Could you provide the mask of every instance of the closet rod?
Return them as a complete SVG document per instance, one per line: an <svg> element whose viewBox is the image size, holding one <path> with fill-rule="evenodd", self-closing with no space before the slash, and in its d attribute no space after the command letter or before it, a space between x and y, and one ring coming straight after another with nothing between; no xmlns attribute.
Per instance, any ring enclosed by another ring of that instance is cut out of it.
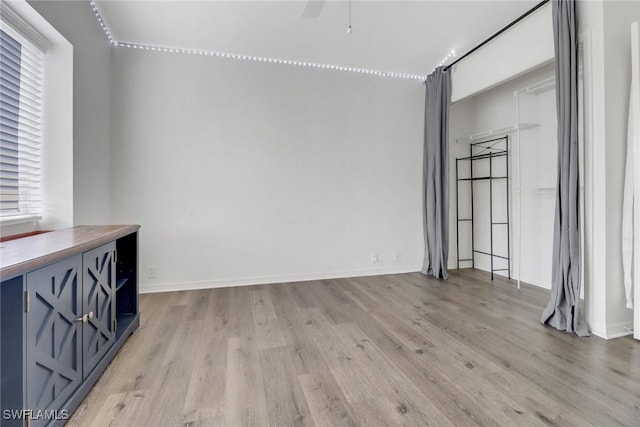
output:
<svg viewBox="0 0 640 427"><path fill-rule="evenodd" d="M456 64L480 48L525 18L550 1L551 0L543 0L532 8L519 17L485 40L444 68L444 72L449 69Z"/></svg>

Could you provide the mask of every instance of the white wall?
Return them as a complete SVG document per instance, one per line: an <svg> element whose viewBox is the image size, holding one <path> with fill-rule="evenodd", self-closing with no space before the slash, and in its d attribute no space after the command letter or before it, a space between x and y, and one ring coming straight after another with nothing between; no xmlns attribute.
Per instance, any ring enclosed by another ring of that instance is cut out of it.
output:
<svg viewBox="0 0 640 427"><path fill-rule="evenodd" d="M551 2L541 7L521 21L464 59L453 67L452 80L452 101L455 102L489 89L517 76L522 75L554 59L554 53Z"/></svg>
<svg viewBox="0 0 640 427"><path fill-rule="evenodd" d="M73 224L106 224L111 223L111 134L110 104L111 100L110 63L111 49L103 32L99 25L88 2L70 1L29 1L30 5L61 33L73 46L73 189ZM45 224L41 228L60 228L71 224Z"/></svg>
<svg viewBox="0 0 640 427"><path fill-rule="evenodd" d="M607 319L608 331L622 327L630 327L632 323L632 311L625 308L625 297L623 285L621 239L622 197L626 156L627 123L631 73L631 48L630 23L640 19L636 1L604 1L604 25L605 102L607 191L606 195L607 203L607 234L611 237L607 238Z"/></svg>
<svg viewBox="0 0 640 427"><path fill-rule="evenodd" d="M640 17L640 10L636 1L583 1L578 4L578 14L579 32L589 47L584 53L590 59L586 62L585 79L588 102L585 109L587 133L591 133L591 152L585 168L590 172L586 179L587 231L585 242L585 256L587 260L585 275L587 318L593 333L604 338L613 338L630 333L629 329L632 325L632 311L625 308L621 258L621 228L623 175L625 160L626 136L626 123L630 78L630 23Z"/></svg>
<svg viewBox="0 0 640 427"><path fill-rule="evenodd" d="M424 89L419 82L375 78L366 76L259 63L133 50L118 48L113 53L113 204L115 222L141 223L140 258L142 290L166 290L418 270L422 259L421 175ZM372 266L369 258L373 252L379 253L380 263ZM394 263L394 251L401 252L401 262Z"/></svg>
<svg viewBox="0 0 640 427"><path fill-rule="evenodd" d="M606 210L606 147L604 113L605 109L604 96L605 92L604 81L604 48L603 1L585 1L577 4L579 34L584 43L585 77L585 133L587 141L587 156L589 160L585 164L586 180L585 205L586 203L585 220L586 233L584 242L585 270L584 281L586 318L593 334L606 338L607 323L606 314L607 271L606 254L607 249Z"/></svg>
<svg viewBox="0 0 640 427"><path fill-rule="evenodd" d="M73 137L72 133L73 115L73 49L70 43L52 28L52 35L47 39L52 40L45 58L44 91L42 155L42 192L43 198L42 219L37 226L42 229L54 229L71 227L73 223L74 205L73 179L74 175L73 162Z"/></svg>
<svg viewBox="0 0 640 427"><path fill-rule="evenodd" d="M631 119L630 127L633 129L633 168L640 170L640 22L637 21L632 24L631 31L632 61L632 89L630 107L634 110L630 113ZM640 287L636 284L640 283L640 269L636 268L632 273L632 279L636 288L632 289L634 312L634 338L640 340ZM633 263L640 266L640 227L636 226L633 231L634 237ZM633 180L634 184L634 198L640 201L640 174L634 174ZM633 218L634 224L640 224L640 209L636 209L633 213Z"/></svg>

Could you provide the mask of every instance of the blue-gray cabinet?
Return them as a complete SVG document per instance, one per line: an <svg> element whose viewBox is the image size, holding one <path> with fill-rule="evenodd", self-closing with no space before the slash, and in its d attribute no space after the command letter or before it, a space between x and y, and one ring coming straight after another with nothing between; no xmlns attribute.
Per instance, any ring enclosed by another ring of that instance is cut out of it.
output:
<svg viewBox="0 0 640 427"><path fill-rule="evenodd" d="M116 323L115 286L116 264L115 253L116 255L115 241L83 253L83 280L82 311L86 317L82 326L83 332L83 378L87 377L106 353L115 341Z"/></svg>
<svg viewBox="0 0 640 427"><path fill-rule="evenodd" d="M52 409L61 408L81 383L83 379L83 359L82 344L83 324L77 320L81 315L82 305L82 257L78 255L70 258L28 273L26 277L26 287L28 294L28 304L26 316L26 364L24 368L26 375L27 408L47 408ZM45 420L34 420L31 425L46 425Z"/></svg>
<svg viewBox="0 0 640 427"><path fill-rule="evenodd" d="M83 399L127 338L139 326L137 262L138 226L92 226L58 231L2 243L0 250L2 270L0 289L0 382L1 425L36 426L62 425Z"/></svg>

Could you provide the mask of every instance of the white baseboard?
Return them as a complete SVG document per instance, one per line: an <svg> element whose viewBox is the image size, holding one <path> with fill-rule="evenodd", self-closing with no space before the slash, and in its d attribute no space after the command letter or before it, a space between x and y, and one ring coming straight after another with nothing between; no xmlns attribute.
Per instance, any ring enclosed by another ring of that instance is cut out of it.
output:
<svg viewBox="0 0 640 427"><path fill-rule="evenodd" d="M607 325L607 339L611 339L633 334L633 324L632 320L627 322L620 322L613 324Z"/></svg>
<svg viewBox="0 0 640 427"><path fill-rule="evenodd" d="M392 266L373 269L336 272L313 273L307 274L279 275L235 278L217 279L185 282L163 283L141 283L140 288L140 294L205 289L270 284L343 278L408 273L420 271L422 265L406 265L402 266Z"/></svg>
<svg viewBox="0 0 640 427"><path fill-rule="evenodd" d="M591 333L594 335L607 340L621 337L633 334L633 323L630 321L626 322L619 322L612 324L605 325L603 324L591 324Z"/></svg>
<svg viewBox="0 0 640 427"><path fill-rule="evenodd" d="M607 339L607 329L605 324L597 323L591 323L590 326L590 330L591 334L604 339Z"/></svg>

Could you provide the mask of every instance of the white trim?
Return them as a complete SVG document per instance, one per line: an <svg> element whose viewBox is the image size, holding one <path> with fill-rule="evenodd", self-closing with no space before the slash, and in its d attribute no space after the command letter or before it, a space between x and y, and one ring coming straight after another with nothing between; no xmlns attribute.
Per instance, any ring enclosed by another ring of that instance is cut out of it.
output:
<svg viewBox="0 0 640 427"><path fill-rule="evenodd" d="M591 325L591 334L607 340L621 337L633 334L633 323L630 321L624 321L622 322L618 322L614 324L610 324L606 325L601 323L595 323Z"/></svg>
<svg viewBox="0 0 640 427"><path fill-rule="evenodd" d="M2 9L1 20L39 49L43 54L47 52L50 43L48 39L44 36L11 7L8 2L4 1L0 2Z"/></svg>
<svg viewBox="0 0 640 427"><path fill-rule="evenodd" d="M500 128L492 129L456 138L455 143L466 143L478 141L492 137L507 135L514 133L517 133L521 130L525 130L541 126L536 123L521 123L517 121L516 124ZM514 92L514 94L521 92L521 90Z"/></svg>
<svg viewBox="0 0 640 427"><path fill-rule="evenodd" d="M634 334L633 333L633 325L632 321L622 321L624 322L619 322L612 324L607 325L606 339L612 339Z"/></svg>
<svg viewBox="0 0 640 427"><path fill-rule="evenodd" d="M634 329L634 338L640 341L640 207L640 104L640 25L638 21L631 23L631 31L632 85L630 93L631 99L630 107L634 111L629 115L636 118L633 124L633 140L626 143L633 143L633 151L634 189L633 250L633 278L632 283L634 300L633 307Z"/></svg>
<svg viewBox="0 0 640 427"><path fill-rule="evenodd" d="M579 34L578 43L582 46L583 94L583 132L584 144L582 153L584 162L582 198L583 209L582 224L583 233L582 250L583 269L582 276L581 292L584 297L584 317L591 330L592 334L602 337L606 337L606 326L595 319L605 318L602 307L597 301L596 286L598 269L595 261L601 248L597 248L594 244L597 232L597 225L594 219L596 208L594 201L595 187L596 183L595 179L594 134L595 136L593 109L593 100L595 89L594 74L595 74L592 49L592 32L588 30ZM604 309L606 311L606 300Z"/></svg>
<svg viewBox="0 0 640 427"><path fill-rule="evenodd" d="M605 339L607 339L607 328L605 324L599 323L592 323L588 326L590 326L590 331L592 335Z"/></svg>
<svg viewBox="0 0 640 427"><path fill-rule="evenodd" d="M5 226L9 225L27 223L31 222L34 223L43 218L39 215L17 215L15 216L0 217L0 225Z"/></svg>
<svg viewBox="0 0 640 427"><path fill-rule="evenodd" d="M185 282L163 283L141 283L140 288L140 294L193 290L257 285L296 282L357 277L393 274L411 273L420 271L422 265L407 265L405 266L396 266L365 270L360 270L337 272L302 274L246 277L242 278L215 279L209 280Z"/></svg>

